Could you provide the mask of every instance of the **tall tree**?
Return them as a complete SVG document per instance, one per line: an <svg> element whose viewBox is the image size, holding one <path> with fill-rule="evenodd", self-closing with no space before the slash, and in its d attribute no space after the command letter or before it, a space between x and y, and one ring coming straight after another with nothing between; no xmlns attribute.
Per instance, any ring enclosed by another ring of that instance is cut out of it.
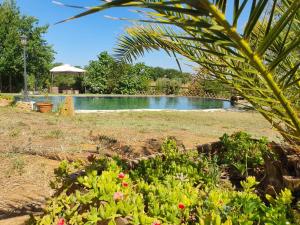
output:
<svg viewBox="0 0 300 225"><path fill-rule="evenodd" d="M42 37L47 32L48 26L39 26L36 18L29 16L22 16L14 0L4 0L2 4L0 4L0 92L9 91L9 92L16 91L20 91L23 87L23 48L21 44L20 37L23 33L28 37L27 53L26 57L28 74L35 77L39 84L41 86L49 74L50 65L54 58L54 51Z"/></svg>

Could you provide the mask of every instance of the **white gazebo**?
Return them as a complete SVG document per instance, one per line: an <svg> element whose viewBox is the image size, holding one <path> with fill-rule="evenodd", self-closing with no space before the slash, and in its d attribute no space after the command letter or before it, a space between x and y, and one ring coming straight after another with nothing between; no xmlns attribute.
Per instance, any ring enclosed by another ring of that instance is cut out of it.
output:
<svg viewBox="0 0 300 225"><path fill-rule="evenodd" d="M50 70L51 76L51 87L53 87L54 74L55 75L59 74L74 75L84 75L84 74L86 71L82 69L72 66L68 64L64 64L53 68Z"/></svg>

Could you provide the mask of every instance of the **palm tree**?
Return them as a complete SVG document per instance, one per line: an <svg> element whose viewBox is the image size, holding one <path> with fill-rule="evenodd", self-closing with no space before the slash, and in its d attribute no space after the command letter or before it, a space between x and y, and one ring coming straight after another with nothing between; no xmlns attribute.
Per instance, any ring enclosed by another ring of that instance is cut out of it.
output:
<svg viewBox="0 0 300 225"><path fill-rule="evenodd" d="M144 15L145 19L138 21L143 23L127 29L125 36L121 36L117 52L118 57L130 62L134 59L153 49L163 49L169 54L174 56L178 54L198 64L209 71L210 75L231 86L252 104L254 108L258 111L279 131L286 141L292 144L300 145L300 76L299 72L300 36L300 0L236 0L232 1L222 0L113 0L91 8L86 11L69 19L74 19L114 7L131 7L146 8L146 11L137 10L136 12Z"/></svg>

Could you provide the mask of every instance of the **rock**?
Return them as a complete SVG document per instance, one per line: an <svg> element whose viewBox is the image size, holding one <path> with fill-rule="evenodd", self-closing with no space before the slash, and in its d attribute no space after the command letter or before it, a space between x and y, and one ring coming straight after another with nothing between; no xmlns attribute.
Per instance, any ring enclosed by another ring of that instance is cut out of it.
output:
<svg viewBox="0 0 300 225"><path fill-rule="evenodd" d="M295 155L288 155L287 157L288 167L290 171L291 169L294 173L294 175L300 177L300 158L299 156L294 154Z"/></svg>
<svg viewBox="0 0 300 225"><path fill-rule="evenodd" d="M267 185L267 187L265 189L265 194L267 194L273 196L273 197L277 195L277 193L275 189L272 185Z"/></svg>
<svg viewBox="0 0 300 225"><path fill-rule="evenodd" d="M210 143L197 146L197 147L198 154L205 154L207 156L212 156L216 154L218 154L222 152L224 150L221 142L219 141L215 142Z"/></svg>
<svg viewBox="0 0 300 225"><path fill-rule="evenodd" d="M130 223L128 220L128 219L121 217L119 217L115 219L115 224L118 225L129 225ZM98 220L97 225L107 225L109 224L109 220L101 220L103 221L99 221Z"/></svg>
<svg viewBox="0 0 300 225"><path fill-rule="evenodd" d="M0 106L3 107L11 105L13 101L11 100L4 99L0 98Z"/></svg>
<svg viewBox="0 0 300 225"><path fill-rule="evenodd" d="M300 178L295 177L291 176L283 176L283 181L285 185L285 187L293 191L299 191L300 189Z"/></svg>
<svg viewBox="0 0 300 225"><path fill-rule="evenodd" d="M73 100L72 96L66 96L65 101L62 107L59 111L59 115L66 116L74 116L75 114L74 106L73 101Z"/></svg>
<svg viewBox="0 0 300 225"><path fill-rule="evenodd" d="M25 111L29 111L33 110L33 108L34 102L28 102L18 101L16 104L16 108L17 108L21 109Z"/></svg>
<svg viewBox="0 0 300 225"><path fill-rule="evenodd" d="M116 224L119 225L126 225L130 224L128 220L125 218L119 217L115 219Z"/></svg>

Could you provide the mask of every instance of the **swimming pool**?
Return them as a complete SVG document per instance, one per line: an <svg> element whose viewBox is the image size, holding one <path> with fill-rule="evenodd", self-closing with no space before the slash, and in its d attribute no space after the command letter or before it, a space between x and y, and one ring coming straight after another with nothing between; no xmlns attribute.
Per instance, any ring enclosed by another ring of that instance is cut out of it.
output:
<svg viewBox="0 0 300 225"><path fill-rule="evenodd" d="M194 97L180 97L176 96L172 97L166 96L73 96L75 110L136 110L140 109L147 110L189 110L212 109L227 109L231 108L230 101L215 99L210 99ZM48 98L54 105L54 111L64 100L66 96L49 96ZM29 98L33 101L38 102L45 101L45 97L39 97L32 96Z"/></svg>

